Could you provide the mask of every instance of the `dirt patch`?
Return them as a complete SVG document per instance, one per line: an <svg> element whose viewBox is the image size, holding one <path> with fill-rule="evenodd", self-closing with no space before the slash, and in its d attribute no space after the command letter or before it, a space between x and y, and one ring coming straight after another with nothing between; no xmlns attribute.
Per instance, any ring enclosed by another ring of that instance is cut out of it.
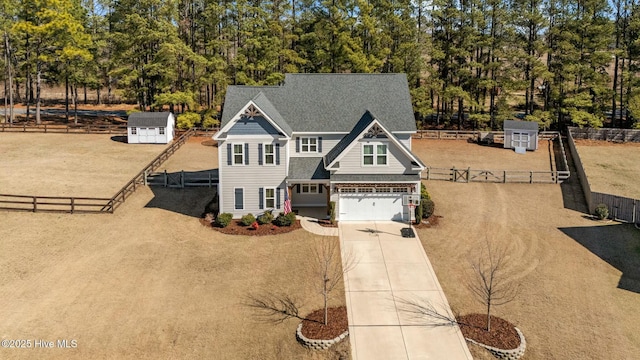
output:
<svg viewBox="0 0 640 360"><path fill-rule="evenodd" d="M464 169L469 168L479 170L518 170L541 171L550 171L554 166L553 141L540 141L538 151L529 151L524 154L517 154L511 149L504 149L500 147L484 146L462 140L446 140L412 139L412 151L428 166L438 168L453 168Z"/></svg>
<svg viewBox="0 0 640 360"><path fill-rule="evenodd" d="M640 199L640 187L638 187L638 178L640 175L640 143L615 143L604 141L584 140L576 141L577 149L585 171L592 191L639 199Z"/></svg>
<svg viewBox="0 0 640 360"><path fill-rule="evenodd" d="M440 222L440 219L443 217L438 215L433 215L428 218L424 219L418 224L413 224L414 228L419 229L437 227Z"/></svg>
<svg viewBox="0 0 640 360"><path fill-rule="evenodd" d="M339 336L348 330L347 308L343 306L342 307L333 308L329 308L327 312L327 325L324 324L324 309L318 309L306 316L302 323L302 334L309 339L326 340L331 340Z"/></svg>
<svg viewBox="0 0 640 360"><path fill-rule="evenodd" d="M200 219L200 223L205 226L207 226L219 232L230 235L255 236L277 235L291 232L302 228L299 220L290 226L284 226L280 227L272 224L259 225L257 230L250 226L245 226L241 224L239 220L233 220L228 226L223 228L217 227L207 223L204 219Z"/></svg>
<svg viewBox="0 0 640 360"><path fill-rule="evenodd" d="M486 314L470 314L457 317L457 320L460 325L460 328L465 338L469 338L482 344L504 350L516 349L520 344L520 339L514 325L507 321L498 317L491 316L491 330L486 332L487 320Z"/></svg>

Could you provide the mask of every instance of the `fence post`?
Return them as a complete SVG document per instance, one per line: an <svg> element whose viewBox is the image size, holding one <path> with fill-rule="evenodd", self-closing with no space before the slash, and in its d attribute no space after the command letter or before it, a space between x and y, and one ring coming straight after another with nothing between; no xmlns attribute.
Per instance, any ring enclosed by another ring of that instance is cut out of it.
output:
<svg viewBox="0 0 640 360"><path fill-rule="evenodd" d="M75 200L74 197L69 198L71 199L71 214L73 214L75 209L74 210L75 204L74 205Z"/></svg>
<svg viewBox="0 0 640 360"><path fill-rule="evenodd" d="M33 196L33 212L37 212L37 197L35 196Z"/></svg>
<svg viewBox="0 0 640 360"><path fill-rule="evenodd" d="M507 181L507 179L506 170L503 170L503 183L506 183Z"/></svg>
<svg viewBox="0 0 640 360"><path fill-rule="evenodd" d="M27 122L23 123L23 132L26 132L26 123Z"/></svg>
<svg viewBox="0 0 640 360"><path fill-rule="evenodd" d="M185 184L184 175L184 170L181 170L181 176L180 174L181 184L181 188L184 188L184 182Z"/></svg>
<svg viewBox="0 0 640 360"><path fill-rule="evenodd" d="M167 187L168 183L167 175L167 171L165 168L164 173L164 187Z"/></svg>
<svg viewBox="0 0 640 360"><path fill-rule="evenodd" d="M454 166L451 170L451 181L456 182L456 170Z"/></svg>
<svg viewBox="0 0 640 360"><path fill-rule="evenodd" d="M209 186L211 189L212 185L212 173L210 170L208 174L209 178Z"/></svg>
<svg viewBox="0 0 640 360"><path fill-rule="evenodd" d="M147 170L146 168L143 172L143 176L144 176L143 180L144 186L147 186L148 185L147 178Z"/></svg>
<svg viewBox="0 0 640 360"><path fill-rule="evenodd" d="M466 178L466 182L469 183L470 181L470 167L467 168Z"/></svg>
<svg viewBox="0 0 640 360"><path fill-rule="evenodd" d="M533 171L530 171L530 183L533 183Z"/></svg>
<svg viewBox="0 0 640 360"><path fill-rule="evenodd" d="M47 133L47 124L44 124L44 133Z"/></svg>

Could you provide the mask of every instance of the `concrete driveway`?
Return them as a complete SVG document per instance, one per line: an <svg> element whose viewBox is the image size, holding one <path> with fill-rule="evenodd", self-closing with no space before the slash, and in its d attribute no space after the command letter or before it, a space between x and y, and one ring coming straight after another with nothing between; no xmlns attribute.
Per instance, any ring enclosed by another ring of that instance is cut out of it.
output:
<svg viewBox="0 0 640 360"><path fill-rule="evenodd" d="M395 222L340 222L339 231L344 260L346 254L351 253L357 264L345 275L345 283L352 355L354 360L393 359L445 359L450 360L461 359L473 359L458 326L435 326L424 318L411 313L412 308L406 302L430 303L441 312L452 314L448 303L431 265L418 238L403 238L400 234L400 229L408 225Z"/></svg>

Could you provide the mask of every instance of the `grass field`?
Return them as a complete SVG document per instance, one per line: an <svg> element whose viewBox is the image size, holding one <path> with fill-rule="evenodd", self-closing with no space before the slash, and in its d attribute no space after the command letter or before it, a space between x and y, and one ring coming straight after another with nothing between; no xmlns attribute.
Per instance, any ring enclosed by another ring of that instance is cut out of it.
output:
<svg viewBox="0 0 640 360"><path fill-rule="evenodd" d="M585 170L592 191L640 199L640 188L638 179L640 178L640 144L634 143L619 144L602 141L594 141L576 140L576 146Z"/></svg>
<svg viewBox="0 0 640 360"><path fill-rule="evenodd" d="M486 238L495 246L507 247L511 264L507 272L521 285L520 294L514 302L495 308L493 313L512 322L522 330L527 341L526 359L634 359L640 354L640 325L638 311L640 300L640 233L631 225L593 221L574 211L563 208L561 187L556 185L486 184L459 184L446 182L430 181L425 183L436 204L436 214L442 216L437 227L418 231L424 246L452 308L462 314L484 311L482 305L476 302L465 284L470 275L470 261L483 248ZM486 351L470 346L477 359L494 359Z"/></svg>
<svg viewBox="0 0 640 360"><path fill-rule="evenodd" d="M66 134L43 134L0 133L0 153L3 157L0 161L0 193L51 196L100 197L111 197L146 165L165 149L167 145L147 144L128 144L112 140L110 135Z"/></svg>
<svg viewBox="0 0 640 360"><path fill-rule="evenodd" d="M554 170L553 142L539 141L539 151L529 151L525 154L516 154L513 150L495 146L483 146L462 140L446 140L412 139L412 151L428 166L436 168L450 168L455 167L460 169L470 167L477 170L522 170L545 171Z"/></svg>

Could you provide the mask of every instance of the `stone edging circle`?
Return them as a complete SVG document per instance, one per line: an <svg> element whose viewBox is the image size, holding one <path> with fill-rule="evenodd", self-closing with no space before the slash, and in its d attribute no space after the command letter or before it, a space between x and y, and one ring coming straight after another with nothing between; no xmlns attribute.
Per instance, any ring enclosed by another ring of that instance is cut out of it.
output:
<svg viewBox="0 0 640 360"><path fill-rule="evenodd" d="M307 338L303 335L301 330L302 328L302 323L300 323L297 328L296 333L296 337L299 342L304 346L310 349L317 350L325 350L329 348L335 344L341 341L349 335L349 331L348 330L343 333L337 337L333 339L329 340L325 340L311 339Z"/></svg>
<svg viewBox="0 0 640 360"><path fill-rule="evenodd" d="M526 348L526 342L523 334L516 326L515 329L519 336L520 340L520 344L518 348L507 350L500 349L489 346L475 341L469 338L465 338L467 341L484 348L497 358L500 359L513 360L517 360L524 355Z"/></svg>

